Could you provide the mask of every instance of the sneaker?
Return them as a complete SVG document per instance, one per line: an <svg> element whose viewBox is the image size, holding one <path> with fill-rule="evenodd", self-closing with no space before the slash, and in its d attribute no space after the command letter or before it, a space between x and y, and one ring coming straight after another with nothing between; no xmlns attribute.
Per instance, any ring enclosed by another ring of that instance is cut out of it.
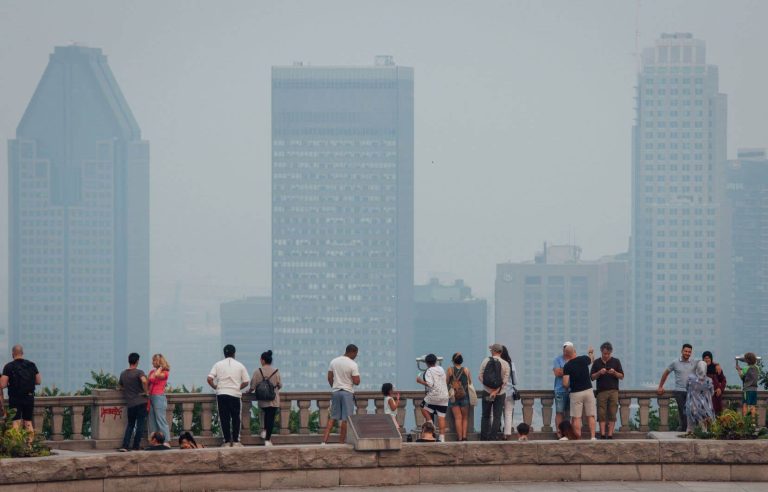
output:
<svg viewBox="0 0 768 492"><path fill-rule="evenodd" d="M232 447L244 447L242 443L238 441L232 443Z"/></svg>
<svg viewBox="0 0 768 492"><path fill-rule="evenodd" d="M598 439L595 437L591 437L590 441L591 439L591 441L595 441Z"/></svg>
<svg viewBox="0 0 768 492"><path fill-rule="evenodd" d="M266 439L266 432L265 430L261 430L260 435L261 439Z"/></svg>
<svg viewBox="0 0 768 492"><path fill-rule="evenodd" d="M271 440L265 440L264 442L264 446L273 446L273 442L272 444Z"/></svg>
<svg viewBox="0 0 768 492"><path fill-rule="evenodd" d="M325 442L321 442L320 444L321 446L325 446L328 444Z"/></svg>
<svg viewBox="0 0 768 492"><path fill-rule="evenodd" d="M116 450L119 452L129 452L129 449L125 448L120 448Z"/></svg>
<svg viewBox="0 0 768 492"><path fill-rule="evenodd" d="M613 436L611 435L609 435L605 437L605 439L612 440L613 438Z"/></svg>
<svg viewBox="0 0 768 492"><path fill-rule="evenodd" d="M220 446L223 447L231 447L232 445L233 444L229 442L225 442Z"/></svg>
<svg viewBox="0 0 768 492"><path fill-rule="evenodd" d="M437 439L438 442L445 442L445 439L443 435L439 435Z"/></svg>

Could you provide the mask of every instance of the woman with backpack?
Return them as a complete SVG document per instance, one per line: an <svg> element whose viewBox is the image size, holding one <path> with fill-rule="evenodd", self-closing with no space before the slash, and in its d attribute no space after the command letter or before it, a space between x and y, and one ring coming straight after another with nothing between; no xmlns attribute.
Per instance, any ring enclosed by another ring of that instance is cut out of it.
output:
<svg viewBox="0 0 768 492"><path fill-rule="evenodd" d="M458 441L467 441L468 417L468 412L470 403L469 388L469 383L471 380L471 375L469 369L462 366L463 362L463 358L462 354L457 352L452 357L453 366L449 367L447 371L446 378L449 389L449 406L453 415L455 429Z"/></svg>
<svg viewBox="0 0 768 492"><path fill-rule="evenodd" d="M258 403L258 407L262 410L262 424L261 437L264 441L264 446L272 446L271 437L277 412L279 408L279 391L282 387L280 375L272 366L273 359L271 349L261 354L260 361L261 367L254 372L250 384L250 389Z"/></svg>

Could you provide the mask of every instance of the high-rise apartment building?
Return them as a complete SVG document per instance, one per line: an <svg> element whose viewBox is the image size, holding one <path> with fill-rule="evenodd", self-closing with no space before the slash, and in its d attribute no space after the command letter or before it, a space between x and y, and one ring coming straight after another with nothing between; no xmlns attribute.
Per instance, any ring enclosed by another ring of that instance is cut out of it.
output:
<svg viewBox="0 0 768 492"><path fill-rule="evenodd" d="M414 340L413 345L417 356L433 353L444 358L443 368L450 367L452 354L460 351L468 368L478 368L483 357L488 355L487 324L487 301L473 297L471 289L461 280L457 280L451 285L442 285L437 278L432 278L428 284L415 286L414 295Z"/></svg>
<svg viewBox="0 0 768 492"><path fill-rule="evenodd" d="M614 355L621 360L625 368L632 365L631 360L629 334L630 319L629 315L630 297L629 263L625 254L605 257L595 261L581 260L581 248L574 245L550 246L545 245L544 250L531 262L498 264L495 287L495 341L506 345L516 366L519 387L531 389L550 389L553 384L552 360L562 353L563 342L572 341L580 354L585 354L591 344L596 350L603 341L610 341L614 348Z"/></svg>
<svg viewBox="0 0 768 492"><path fill-rule="evenodd" d="M363 386L371 388L390 380L404 387L413 386L412 316L413 288L413 69L395 65L391 57L381 56L372 67L317 67L300 65L272 68L272 282L274 345L283 377L294 389L327 389L326 376L329 360L343 353L346 345L352 342L360 347L359 361Z"/></svg>
<svg viewBox="0 0 768 492"><path fill-rule="evenodd" d="M733 342L728 348L736 355L750 350L764 357L768 354L768 341L765 336L768 323L768 235L768 156L764 149L739 149L737 159L729 162L726 172L727 207L724 232L730 234L730 253L732 261L732 331L729 338Z"/></svg>
<svg viewBox="0 0 768 492"><path fill-rule="evenodd" d="M227 344L233 344L236 349L236 358L245 364L247 368L254 370L259 367L261 353L273 349L272 316L272 304L271 297L248 297L241 299L222 303L220 308L221 330L221 347ZM292 382L286 381L286 388L290 388Z"/></svg>
<svg viewBox="0 0 768 492"><path fill-rule="evenodd" d="M16 138L9 141L10 285L10 344L23 343L26 355L37 362L46 384L72 390L90 379L90 370L114 372L125 367L129 351L148 355L149 253L149 144L141 139L140 130L100 49L71 46L56 48L17 129Z"/></svg>
<svg viewBox="0 0 768 492"><path fill-rule="evenodd" d="M639 385L656 385L664 368L679 355L683 343L691 343L697 356L705 349L715 349L720 343L721 330L729 317L728 296L724 294L727 264L719 259L723 238L719 228L723 190L720 175L726 159L726 96L719 92L717 66L707 65L705 43L686 33L662 34L653 47L644 50L637 86L635 124L633 129L632 230L631 255L633 278L633 313L636 365L627 378Z"/></svg>

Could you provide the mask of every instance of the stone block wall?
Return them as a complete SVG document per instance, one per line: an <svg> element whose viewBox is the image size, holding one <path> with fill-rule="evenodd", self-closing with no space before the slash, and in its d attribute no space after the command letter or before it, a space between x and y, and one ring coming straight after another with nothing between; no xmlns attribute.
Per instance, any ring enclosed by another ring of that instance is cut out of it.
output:
<svg viewBox="0 0 768 492"><path fill-rule="evenodd" d="M107 491L130 490L134 491L243 490L352 485L399 485L496 482L501 481L662 480L768 481L768 441L731 442L701 441L615 440L591 442L474 442L431 444L406 443L400 451L355 451L350 445L217 448L187 451L112 453L85 455L66 455L41 458L0 460L0 491Z"/></svg>

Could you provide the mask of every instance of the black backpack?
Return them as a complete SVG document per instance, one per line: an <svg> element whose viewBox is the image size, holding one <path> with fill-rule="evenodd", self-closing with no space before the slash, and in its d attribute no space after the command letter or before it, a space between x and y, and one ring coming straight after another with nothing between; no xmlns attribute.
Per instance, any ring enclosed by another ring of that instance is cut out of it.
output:
<svg viewBox="0 0 768 492"><path fill-rule="evenodd" d="M500 361L493 357L489 357L488 361L485 366L483 373L483 385L489 388L494 389L501 388L503 384L502 369Z"/></svg>
<svg viewBox="0 0 768 492"><path fill-rule="evenodd" d="M21 360L11 364L11 368L9 394L16 396L33 396L35 391L35 380L36 373L34 363L25 360Z"/></svg>
<svg viewBox="0 0 768 492"><path fill-rule="evenodd" d="M269 377L265 378L261 368L258 369L262 377L262 379L256 386L254 390L255 399L258 401L271 401L275 399L276 395L275 386L270 380L278 371L277 368Z"/></svg>

